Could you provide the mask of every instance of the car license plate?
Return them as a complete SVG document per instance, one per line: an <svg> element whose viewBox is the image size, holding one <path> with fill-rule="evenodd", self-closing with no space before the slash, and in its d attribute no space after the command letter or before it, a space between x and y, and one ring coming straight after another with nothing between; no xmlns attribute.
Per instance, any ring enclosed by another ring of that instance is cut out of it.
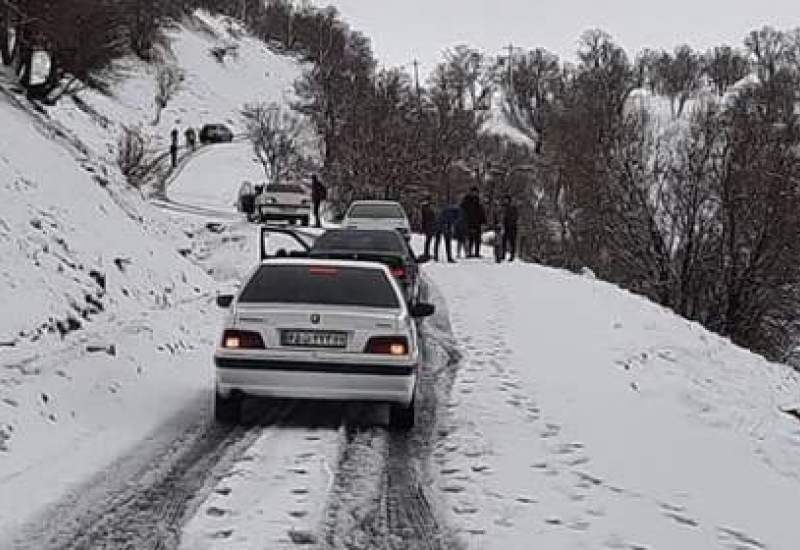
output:
<svg viewBox="0 0 800 550"><path fill-rule="evenodd" d="M292 330L283 330L281 333L281 342L283 346L319 348L345 348L347 344L347 334L344 332L320 331Z"/></svg>

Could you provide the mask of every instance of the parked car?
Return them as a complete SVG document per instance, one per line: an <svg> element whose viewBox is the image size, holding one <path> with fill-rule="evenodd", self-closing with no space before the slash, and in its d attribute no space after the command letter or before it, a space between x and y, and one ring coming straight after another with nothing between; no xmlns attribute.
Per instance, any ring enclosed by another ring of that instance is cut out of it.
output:
<svg viewBox="0 0 800 550"><path fill-rule="evenodd" d="M407 216L403 208L398 202L392 201L365 200L363 201L354 201L348 209L342 222L342 227L350 229L389 229L399 231L406 239L410 239L410 224Z"/></svg>
<svg viewBox="0 0 800 550"><path fill-rule="evenodd" d="M233 141L234 135L232 131L228 127L223 124L206 124L201 129L199 136L200 142L204 144L213 143L221 143Z"/></svg>
<svg viewBox="0 0 800 550"><path fill-rule="evenodd" d="M309 225L311 213L311 199L309 191L300 184L272 184L264 187L262 192L255 199L256 216L262 222L267 222L279 220L294 224L299 223L305 226Z"/></svg>
<svg viewBox="0 0 800 550"><path fill-rule="evenodd" d="M217 304L230 309L214 355L216 378L214 417L221 423L234 423L240 420L244 397L348 400L390 403L390 426L405 431L414 425L417 372L421 359L416 323L410 320L434 314L434 306L422 302L409 307L398 284L387 267L379 263L306 258L302 259L270 259L258 264L237 295L220 295Z"/></svg>
<svg viewBox="0 0 800 550"><path fill-rule="evenodd" d="M396 230L374 230L330 229L315 240L309 251L309 256L313 258L330 259L346 259L360 261L374 261L386 265L400 284L407 302L414 304L419 300L420 290L420 278L419 263L408 243Z"/></svg>

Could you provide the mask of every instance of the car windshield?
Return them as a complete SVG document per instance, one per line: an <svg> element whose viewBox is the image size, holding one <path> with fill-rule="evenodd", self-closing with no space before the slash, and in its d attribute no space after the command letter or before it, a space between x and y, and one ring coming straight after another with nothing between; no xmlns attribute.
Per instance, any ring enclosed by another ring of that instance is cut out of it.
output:
<svg viewBox="0 0 800 550"><path fill-rule="evenodd" d="M301 186L297 185L283 184L274 184L266 187L265 190L267 192L284 193L305 194L304 190Z"/></svg>
<svg viewBox="0 0 800 550"><path fill-rule="evenodd" d="M239 303L294 303L351 306L398 309L400 304L394 289L383 271L371 268L333 266L329 265L266 265L261 266L245 287L239 298Z"/></svg>
<svg viewBox="0 0 800 550"><path fill-rule="evenodd" d="M348 218L372 218L376 219L383 218L405 218L403 209L399 205L390 203L370 204L356 204L352 205L347 215Z"/></svg>
<svg viewBox="0 0 800 550"><path fill-rule="evenodd" d="M402 254L406 251L402 237L395 231L336 230L329 230L315 241L312 252L329 250L346 251L384 251Z"/></svg>

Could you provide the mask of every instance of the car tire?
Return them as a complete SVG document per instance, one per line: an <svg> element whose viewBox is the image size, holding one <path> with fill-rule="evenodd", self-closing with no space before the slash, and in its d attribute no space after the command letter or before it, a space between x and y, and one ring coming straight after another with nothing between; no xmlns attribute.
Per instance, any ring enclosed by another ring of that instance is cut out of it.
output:
<svg viewBox="0 0 800 550"><path fill-rule="evenodd" d="M229 425L240 423L241 418L242 402L242 396L233 394L226 398L215 392L214 413L215 420L219 423Z"/></svg>
<svg viewBox="0 0 800 550"><path fill-rule="evenodd" d="M304 227L308 227L310 224L310 217L308 216L303 216L301 219L301 225Z"/></svg>
<svg viewBox="0 0 800 550"><path fill-rule="evenodd" d="M415 399L412 399L411 403L407 406L393 405L391 406L390 413L389 426L392 431L399 432L406 432L412 429L415 423Z"/></svg>

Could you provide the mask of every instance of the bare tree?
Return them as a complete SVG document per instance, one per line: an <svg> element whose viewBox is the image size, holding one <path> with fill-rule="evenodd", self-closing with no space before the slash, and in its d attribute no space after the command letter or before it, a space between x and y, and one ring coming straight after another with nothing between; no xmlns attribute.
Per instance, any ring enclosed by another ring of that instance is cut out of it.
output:
<svg viewBox="0 0 800 550"><path fill-rule="evenodd" d="M130 185L138 189L147 183L148 179L158 162L153 153L148 140L141 128L133 127L124 127L117 144L117 165L122 173L126 178Z"/></svg>
<svg viewBox="0 0 800 550"><path fill-rule="evenodd" d="M263 166L269 183L279 183L291 175L302 160L300 149L299 139L302 129L301 121L294 115L276 104L249 104L244 107L242 114L245 121L248 135L253 147L254 152Z"/></svg>
<svg viewBox="0 0 800 550"><path fill-rule="evenodd" d="M160 65L157 69L155 80L155 92L154 99L156 108L156 112L154 120L152 124L155 126L160 122L161 112L179 89L184 77L183 71L175 65Z"/></svg>
<svg viewBox="0 0 800 550"><path fill-rule="evenodd" d="M703 59L704 71L713 84L718 95L723 95L727 89L746 76L750 69L749 62L746 56L740 51L729 46L718 46L707 52Z"/></svg>

